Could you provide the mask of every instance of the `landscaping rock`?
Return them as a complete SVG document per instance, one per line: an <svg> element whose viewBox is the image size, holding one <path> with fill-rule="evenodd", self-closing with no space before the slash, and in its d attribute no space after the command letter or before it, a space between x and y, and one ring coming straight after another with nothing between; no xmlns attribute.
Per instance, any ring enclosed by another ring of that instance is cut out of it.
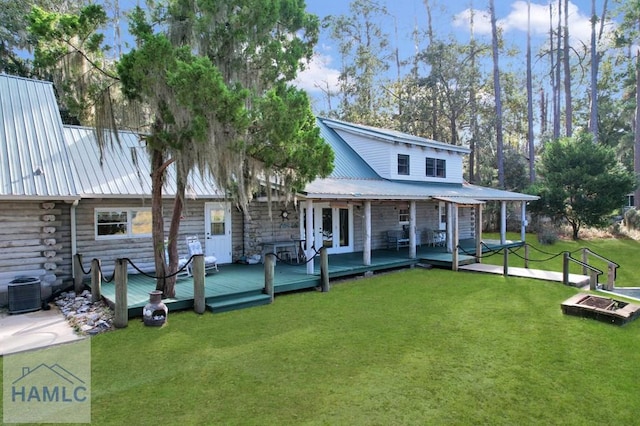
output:
<svg viewBox="0 0 640 426"><path fill-rule="evenodd" d="M94 335L114 329L113 324L113 311L103 301L91 302L91 292L85 289L79 296L73 291L63 292L56 298L55 303L77 334L84 335Z"/></svg>

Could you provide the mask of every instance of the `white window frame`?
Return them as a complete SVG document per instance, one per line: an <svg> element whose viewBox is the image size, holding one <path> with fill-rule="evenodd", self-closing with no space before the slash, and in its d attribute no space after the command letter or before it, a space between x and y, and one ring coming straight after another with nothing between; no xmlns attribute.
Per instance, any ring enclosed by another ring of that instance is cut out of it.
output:
<svg viewBox="0 0 640 426"><path fill-rule="evenodd" d="M399 224L409 224L410 220L410 213L409 208L398 208L398 214ZM406 218L406 220L402 219Z"/></svg>
<svg viewBox="0 0 640 426"><path fill-rule="evenodd" d="M147 238L152 236L152 232L141 234L133 234L133 225L132 220L135 212L151 212L151 207L114 207L112 208L94 208L94 232L95 240L112 240L136 238ZM123 234L109 235L98 235L98 215L103 212L121 212L126 213L127 218L126 221L127 233Z"/></svg>

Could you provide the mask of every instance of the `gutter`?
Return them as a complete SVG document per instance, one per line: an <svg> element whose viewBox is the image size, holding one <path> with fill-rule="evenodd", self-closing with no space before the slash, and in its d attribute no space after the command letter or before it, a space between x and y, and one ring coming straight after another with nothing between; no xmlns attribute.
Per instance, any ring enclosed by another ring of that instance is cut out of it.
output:
<svg viewBox="0 0 640 426"><path fill-rule="evenodd" d="M74 258L77 253L77 232L76 213L76 209L79 203L79 199L75 199L71 205L70 212L71 241L72 266L72 276L75 281L76 275L76 270L75 272L76 264Z"/></svg>

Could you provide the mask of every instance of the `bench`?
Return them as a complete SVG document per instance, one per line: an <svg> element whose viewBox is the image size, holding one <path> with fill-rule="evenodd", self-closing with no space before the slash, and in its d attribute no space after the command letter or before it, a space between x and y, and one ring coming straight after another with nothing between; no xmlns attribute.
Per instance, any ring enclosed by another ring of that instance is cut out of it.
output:
<svg viewBox="0 0 640 426"><path fill-rule="evenodd" d="M404 231L400 230L393 230L389 231L386 231L386 235L387 247L389 249L395 247L396 251L398 251L400 247L408 247L410 242L409 238Z"/></svg>

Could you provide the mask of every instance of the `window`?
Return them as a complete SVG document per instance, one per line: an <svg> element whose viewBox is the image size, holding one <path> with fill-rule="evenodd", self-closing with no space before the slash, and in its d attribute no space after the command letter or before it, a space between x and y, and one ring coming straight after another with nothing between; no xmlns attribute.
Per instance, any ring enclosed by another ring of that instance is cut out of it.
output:
<svg viewBox="0 0 640 426"><path fill-rule="evenodd" d="M446 160L442 159L426 158L426 177L433 177L446 178Z"/></svg>
<svg viewBox="0 0 640 426"><path fill-rule="evenodd" d="M95 235L96 239L110 239L147 237L151 235L152 221L150 208L118 208L114 209L95 209Z"/></svg>
<svg viewBox="0 0 640 426"><path fill-rule="evenodd" d="M409 223L409 209L405 209L401 208L397 211L399 211L399 222L402 223Z"/></svg>
<svg viewBox="0 0 640 426"><path fill-rule="evenodd" d="M398 175L409 175L410 173L410 168L409 155L402 154L398 154L398 166L397 171L398 169Z"/></svg>

